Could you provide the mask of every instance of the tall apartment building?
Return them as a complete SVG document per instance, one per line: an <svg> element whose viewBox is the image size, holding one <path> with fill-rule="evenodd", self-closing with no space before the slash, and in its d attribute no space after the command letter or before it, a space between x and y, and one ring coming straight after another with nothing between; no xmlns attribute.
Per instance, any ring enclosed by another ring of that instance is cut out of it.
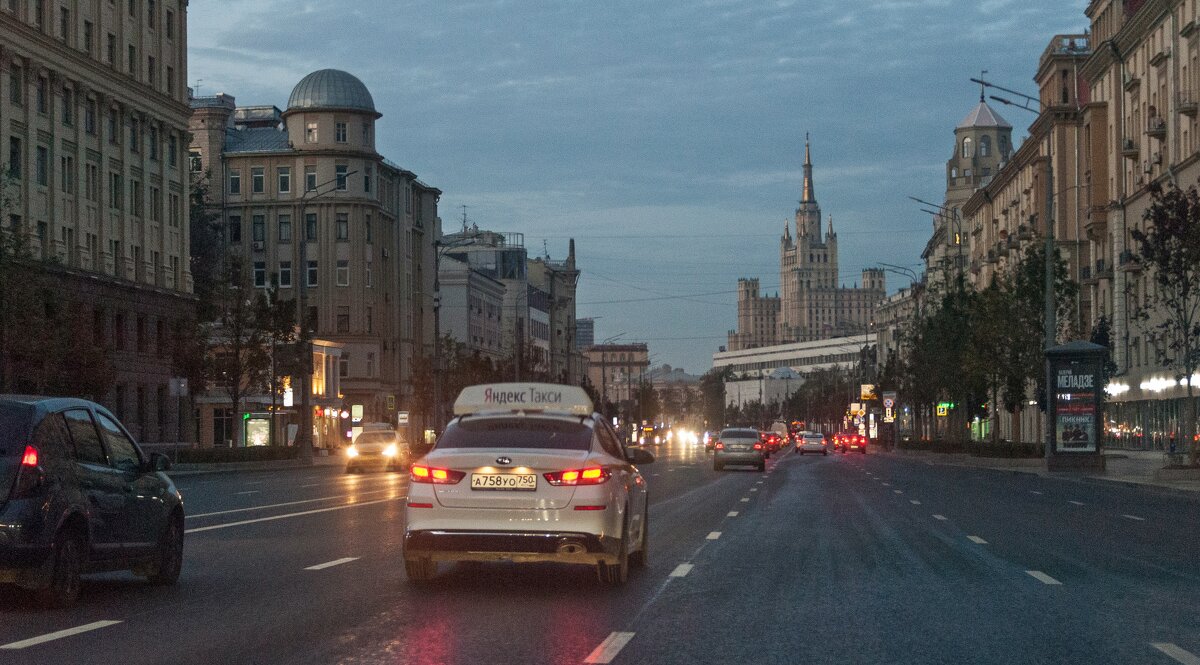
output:
<svg viewBox="0 0 1200 665"><path fill-rule="evenodd" d="M885 298L886 286L883 270L871 268L862 270L862 286L844 287L839 280L837 239L831 216L824 237L821 231L821 211L815 196L810 146L806 139L801 200L795 214L795 238L787 224L780 241L780 294L775 296L760 296L758 279L740 279L738 286L738 329L728 334L729 351L829 338L864 332L870 329L876 304Z"/></svg>
<svg viewBox="0 0 1200 665"><path fill-rule="evenodd" d="M103 400L143 442L186 440L183 398L172 394L171 338L194 314L189 267L188 181L185 156L189 111L186 94L187 52L187 0L55 1L8 0L0 4L0 159L15 177L14 208L4 222L26 232L51 273L64 301L91 312L93 334L114 370L113 388Z"/></svg>
<svg viewBox="0 0 1200 665"><path fill-rule="evenodd" d="M362 406L364 420L395 422L396 412L407 410L412 399L412 369L417 356L432 352L432 285L433 242L440 230L436 211L440 191L419 181L416 175L386 160L376 149L377 121L382 116L363 82L345 71L326 69L307 74L293 89L285 111L272 106L238 107L230 95L193 98L191 158L193 177L208 179L212 204L221 209L224 240L230 250L244 256L255 286L265 288L276 283L285 298L295 297L302 279L307 286L307 311L303 314L317 337L341 348L338 367L341 394L328 396L332 407Z"/></svg>
<svg viewBox="0 0 1200 665"><path fill-rule="evenodd" d="M553 260L549 256L530 258L527 268L530 286L545 295L547 327L545 331L546 371L551 380L572 385L578 384L582 379L582 359L577 337L576 310L576 289L580 273L576 265L574 238L569 241L567 258L563 260Z"/></svg>

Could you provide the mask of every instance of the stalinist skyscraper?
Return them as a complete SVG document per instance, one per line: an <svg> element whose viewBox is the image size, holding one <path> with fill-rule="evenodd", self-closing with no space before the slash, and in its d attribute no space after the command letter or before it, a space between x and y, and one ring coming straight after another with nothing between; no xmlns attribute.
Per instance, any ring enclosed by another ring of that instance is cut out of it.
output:
<svg viewBox="0 0 1200 665"><path fill-rule="evenodd" d="M847 287L839 285L837 238L831 215L822 236L822 214L815 195L810 141L806 137L801 200L795 212L795 232L786 224L780 242L780 290L777 296L760 295L758 278L739 279L738 298L738 330L729 334L729 351L796 342L809 341L869 332L875 306L886 294L883 270L871 268L863 270L861 286Z"/></svg>

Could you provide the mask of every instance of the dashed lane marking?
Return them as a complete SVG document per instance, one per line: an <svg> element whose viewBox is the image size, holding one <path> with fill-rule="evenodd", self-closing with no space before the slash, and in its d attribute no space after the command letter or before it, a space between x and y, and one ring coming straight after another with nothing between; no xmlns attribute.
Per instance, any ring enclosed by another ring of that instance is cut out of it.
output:
<svg viewBox="0 0 1200 665"><path fill-rule="evenodd" d="M921 505L921 503L919 500L911 499L910 502L911 504L916 505Z"/></svg>
<svg viewBox="0 0 1200 665"><path fill-rule="evenodd" d="M885 482L881 484L886 487L890 487L892 485L889 483Z"/></svg>
<svg viewBox="0 0 1200 665"><path fill-rule="evenodd" d="M248 491L245 491L237 492L236 495L247 495L260 493L260 491L256 490L252 490Z"/></svg>
<svg viewBox="0 0 1200 665"><path fill-rule="evenodd" d="M1040 491L1030 490L1030 494L1031 493L1035 495L1041 495L1044 493Z"/></svg>
<svg viewBox="0 0 1200 665"><path fill-rule="evenodd" d="M1027 570L1026 573L1047 585L1062 585L1059 581L1041 571Z"/></svg>
<svg viewBox="0 0 1200 665"><path fill-rule="evenodd" d="M944 521L948 520L948 518L942 515L938 514L934 514L932 517L940 521Z"/></svg>
<svg viewBox="0 0 1200 665"><path fill-rule="evenodd" d="M628 643L634 636L635 632L613 632L585 658L584 663L594 663L603 664L610 663Z"/></svg>
<svg viewBox="0 0 1200 665"><path fill-rule="evenodd" d="M399 500L396 498L387 498L377 500L357 502L335 506L266 517L208 526L191 528L186 530L187 534L234 527L256 523L283 519L365 506Z"/></svg>
<svg viewBox="0 0 1200 665"><path fill-rule="evenodd" d="M18 650L43 643L68 637L106 627L122 623L118 620L102 620L70 628L57 631L0 646L0 649L13 650Z"/></svg>
<svg viewBox="0 0 1200 665"><path fill-rule="evenodd" d="M745 497L741 499L741 502L748 502L750 501L749 497Z"/></svg>
<svg viewBox="0 0 1200 665"><path fill-rule="evenodd" d="M715 540L720 538L722 532L716 531L709 533L706 537L707 540Z"/></svg>
<svg viewBox="0 0 1200 665"><path fill-rule="evenodd" d="M1178 662L1184 665L1200 665L1200 657L1172 643L1165 643L1156 642L1149 644L1154 648Z"/></svg>
<svg viewBox="0 0 1200 665"><path fill-rule="evenodd" d="M340 499L351 498L355 495L339 495L326 497L293 501L234 509L188 515L185 517L193 519L234 513L268 509L325 501L330 501ZM373 490L358 492L357 495L363 495L384 493L394 491L392 488Z"/></svg>
<svg viewBox="0 0 1200 665"><path fill-rule="evenodd" d="M759 485L763 484L763 481L759 480L761 481L758 481L755 483Z"/></svg>
<svg viewBox="0 0 1200 665"><path fill-rule="evenodd" d="M360 557L347 557L328 562L307 567L304 569L314 571L321 570L351 562L356 560Z"/></svg>
<svg viewBox="0 0 1200 665"><path fill-rule="evenodd" d="M982 538L978 536L972 535L968 535L968 539L977 544L987 544L987 541Z"/></svg>
<svg viewBox="0 0 1200 665"><path fill-rule="evenodd" d="M737 517L739 513L737 512L739 511L731 511L726 515L729 517Z"/></svg>
<svg viewBox="0 0 1200 665"><path fill-rule="evenodd" d="M1133 515L1127 514L1122 514L1121 516L1127 519L1138 521L1145 521L1145 518Z"/></svg>
<svg viewBox="0 0 1200 665"><path fill-rule="evenodd" d="M749 492L756 492L759 490L756 488L750 488Z"/></svg>
<svg viewBox="0 0 1200 665"><path fill-rule="evenodd" d="M670 573L669 577L684 577L694 568L693 564L683 563L685 564L680 564Z"/></svg>
<svg viewBox="0 0 1200 665"><path fill-rule="evenodd" d="M1077 501L1071 500L1067 502L1077 506L1081 506L1085 505L1084 503Z"/></svg>
<svg viewBox="0 0 1200 665"><path fill-rule="evenodd" d="M903 491L901 490L896 489L892 491L895 492L893 493L900 495L898 494L903 494Z"/></svg>

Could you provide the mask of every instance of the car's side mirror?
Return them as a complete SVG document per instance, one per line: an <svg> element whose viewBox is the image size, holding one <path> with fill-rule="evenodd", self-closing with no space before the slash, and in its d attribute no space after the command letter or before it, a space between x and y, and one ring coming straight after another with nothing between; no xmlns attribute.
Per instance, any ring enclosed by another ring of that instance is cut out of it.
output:
<svg viewBox="0 0 1200 665"><path fill-rule="evenodd" d="M168 471L171 467L171 460L164 454L155 452L150 454L149 465L149 470L156 472L161 471Z"/></svg>
<svg viewBox="0 0 1200 665"><path fill-rule="evenodd" d="M631 447L626 450L626 457L628 461L634 464L648 464L655 461L655 457L653 453L641 447Z"/></svg>

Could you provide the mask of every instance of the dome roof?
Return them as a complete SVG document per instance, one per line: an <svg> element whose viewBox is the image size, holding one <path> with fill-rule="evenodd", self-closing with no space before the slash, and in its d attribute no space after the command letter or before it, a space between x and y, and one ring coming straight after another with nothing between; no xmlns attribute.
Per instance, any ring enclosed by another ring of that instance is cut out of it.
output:
<svg viewBox="0 0 1200 665"><path fill-rule="evenodd" d="M376 113L372 97L366 87L358 78L347 72L334 69L323 69L308 74L292 89L287 106L288 111L304 109L340 109L357 110Z"/></svg>

